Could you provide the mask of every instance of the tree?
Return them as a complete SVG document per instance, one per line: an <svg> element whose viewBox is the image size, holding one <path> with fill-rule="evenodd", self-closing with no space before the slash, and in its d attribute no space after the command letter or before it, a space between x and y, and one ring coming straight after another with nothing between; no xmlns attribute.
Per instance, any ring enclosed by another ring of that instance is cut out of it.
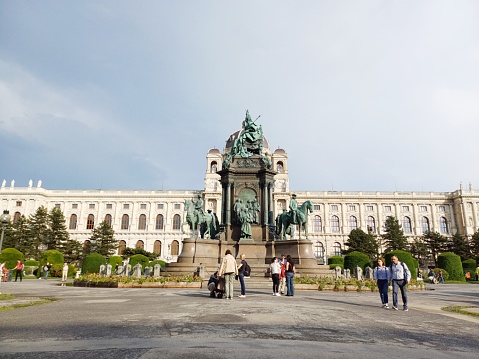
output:
<svg viewBox="0 0 479 359"><path fill-rule="evenodd" d="M479 230L477 230L472 236L471 238L470 245L472 253L474 257L478 257L479 255Z"/></svg>
<svg viewBox="0 0 479 359"><path fill-rule="evenodd" d="M65 219L63 212L58 208L53 208L49 214L49 221L50 227L47 246L47 249L56 249L60 251L63 251L69 239L69 234L67 230Z"/></svg>
<svg viewBox="0 0 479 359"><path fill-rule="evenodd" d="M426 260L429 254L427 245L422 238L414 238L412 243L409 244L409 251L413 257L417 259L420 266L420 267L425 265L426 264Z"/></svg>
<svg viewBox="0 0 479 359"><path fill-rule="evenodd" d="M355 229L350 232L347 242L344 244L348 246L348 249L343 251L344 255L350 253L354 251L360 252L366 254L371 258L373 258L377 255L378 251L378 244L373 234L364 232L362 229Z"/></svg>
<svg viewBox="0 0 479 359"><path fill-rule="evenodd" d="M48 241L49 230L49 226L48 211L44 206L40 206L36 211L28 220L28 235L25 242L27 250L24 253L27 258L33 257L39 261L40 255L40 249L42 245L46 245Z"/></svg>
<svg viewBox="0 0 479 359"><path fill-rule="evenodd" d="M147 251L142 248L134 247L136 248L124 248L122 255L123 258L125 259L137 254L141 254L147 257L151 260L153 260L157 258L158 256L158 254L152 253Z"/></svg>
<svg viewBox="0 0 479 359"><path fill-rule="evenodd" d="M385 222L385 231L386 233L382 235L384 241L387 246L386 252L394 250L407 250L407 244L408 246L407 238L405 237L398 220L393 216L388 216Z"/></svg>
<svg viewBox="0 0 479 359"><path fill-rule="evenodd" d="M92 230L92 236L90 237L91 245L91 252L106 256L113 254L118 247L118 243L114 237L114 232L110 225L106 221L102 221L98 227Z"/></svg>
<svg viewBox="0 0 479 359"><path fill-rule="evenodd" d="M472 258L471 257L471 251L470 247L469 242L466 237L463 236L458 233L457 233L453 235L450 250L461 257L461 261Z"/></svg>
<svg viewBox="0 0 479 359"><path fill-rule="evenodd" d="M423 234L423 239L427 246L430 253L434 261L436 267L437 265L437 261L438 255L445 251L447 248L446 244L447 244L448 239L437 232L431 232L429 231Z"/></svg>
<svg viewBox="0 0 479 359"><path fill-rule="evenodd" d="M75 240L68 240L65 244L65 246L63 250L64 258L65 256L65 261L69 263L73 263L82 259L83 257L83 247L81 243L79 241Z"/></svg>

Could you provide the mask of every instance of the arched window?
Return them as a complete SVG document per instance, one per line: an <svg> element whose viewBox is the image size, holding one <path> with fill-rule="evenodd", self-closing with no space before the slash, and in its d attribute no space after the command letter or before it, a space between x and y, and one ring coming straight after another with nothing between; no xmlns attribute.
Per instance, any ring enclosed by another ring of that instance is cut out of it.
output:
<svg viewBox="0 0 479 359"><path fill-rule="evenodd" d="M146 228L146 215L142 214L141 214L139 218L138 227L139 230L145 230Z"/></svg>
<svg viewBox="0 0 479 359"><path fill-rule="evenodd" d="M121 228L123 230L127 230L129 227L129 216L126 214L125 213L122 217Z"/></svg>
<svg viewBox="0 0 479 359"><path fill-rule="evenodd" d="M144 242L142 240L138 240L136 243L135 247L137 248L141 248L142 250L144 247Z"/></svg>
<svg viewBox="0 0 479 359"><path fill-rule="evenodd" d="M429 220L427 217L422 217L421 220L421 224L422 232L425 233L430 231L430 227Z"/></svg>
<svg viewBox="0 0 479 359"><path fill-rule="evenodd" d="M444 217L440 217L440 229L441 233L447 234L448 232L448 226L447 219Z"/></svg>
<svg viewBox="0 0 479 359"><path fill-rule="evenodd" d="M171 255L175 256L179 255L179 245L178 241L174 240L173 240L171 244Z"/></svg>
<svg viewBox="0 0 479 359"><path fill-rule="evenodd" d="M158 240L157 239L154 243L153 253L159 255L157 256L161 255L161 242Z"/></svg>
<svg viewBox="0 0 479 359"><path fill-rule="evenodd" d="M13 224L17 223L20 219L21 217L21 213L19 212L15 212L13 218Z"/></svg>
<svg viewBox="0 0 479 359"><path fill-rule="evenodd" d="M104 221L111 227L112 227L112 216L110 214L106 214L105 217Z"/></svg>
<svg viewBox="0 0 479 359"><path fill-rule="evenodd" d="M340 228L339 217L335 215L334 214L331 218L331 231L334 232L339 232L340 230Z"/></svg>
<svg viewBox="0 0 479 359"><path fill-rule="evenodd" d="M284 172L283 163L282 161L278 161L276 165L276 169L278 173L282 173Z"/></svg>
<svg viewBox="0 0 479 359"><path fill-rule="evenodd" d="M210 172L212 173L216 173L217 171L217 163L216 161L212 161L211 164Z"/></svg>
<svg viewBox="0 0 479 359"><path fill-rule="evenodd" d="M120 240L118 244L118 254L119 256L123 255L123 253L126 247L126 242L124 240Z"/></svg>
<svg viewBox="0 0 479 359"><path fill-rule="evenodd" d="M367 228L368 232L376 232L376 228L375 219L373 216L368 216L367 221Z"/></svg>
<svg viewBox="0 0 479 359"><path fill-rule="evenodd" d="M83 244L83 252L85 255L90 254L91 250L91 242L89 240L85 240Z"/></svg>
<svg viewBox="0 0 479 359"><path fill-rule="evenodd" d="M162 230L164 225L164 218L162 214L158 214L156 218L156 224L155 226L156 230Z"/></svg>
<svg viewBox="0 0 479 359"><path fill-rule="evenodd" d="M322 231L322 221L320 216L316 215L315 215L313 219L313 232L317 233L321 233Z"/></svg>
<svg viewBox="0 0 479 359"><path fill-rule="evenodd" d="M87 218L87 225L86 229L94 229L94 216L93 214L89 214Z"/></svg>
<svg viewBox="0 0 479 359"><path fill-rule="evenodd" d="M339 242L335 242L333 245L333 253L331 253L335 256L341 256L341 244Z"/></svg>
<svg viewBox="0 0 479 359"><path fill-rule="evenodd" d="M355 229L357 229L358 225L357 222L357 218L354 216L350 216L349 219L349 230L351 231Z"/></svg>
<svg viewBox="0 0 479 359"><path fill-rule="evenodd" d="M72 214L70 217L69 228L71 230L73 230L77 228L77 216L76 214Z"/></svg>
<svg viewBox="0 0 479 359"><path fill-rule="evenodd" d="M402 226L405 234L406 233L412 233L411 219L409 217L405 216L404 218L403 216Z"/></svg>
<svg viewBox="0 0 479 359"><path fill-rule="evenodd" d="M324 247L322 243L318 241L317 241L314 246L314 254L316 258L324 258Z"/></svg>
<svg viewBox="0 0 479 359"><path fill-rule="evenodd" d="M173 230L180 230L181 224L181 218L179 214L175 214L173 218Z"/></svg>

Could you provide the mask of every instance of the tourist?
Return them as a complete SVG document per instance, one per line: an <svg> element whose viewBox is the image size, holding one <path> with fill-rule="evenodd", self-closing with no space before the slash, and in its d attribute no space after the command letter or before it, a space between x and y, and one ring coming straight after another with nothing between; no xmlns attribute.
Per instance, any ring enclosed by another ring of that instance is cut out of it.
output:
<svg viewBox="0 0 479 359"><path fill-rule="evenodd" d="M52 266L48 261L47 263L44 267L43 270L44 268L45 274L44 279L46 280L48 276L50 269Z"/></svg>
<svg viewBox="0 0 479 359"><path fill-rule="evenodd" d="M431 268L428 274L429 283L433 284L437 284L437 281L436 276L432 268Z"/></svg>
<svg viewBox="0 0 479 359"><path fill-rule="evenodd" d="M272 262L270 265L270 270L273 283L273 296L282 296L279 292L279 278L281 271L281 265L278 261L278 257L273 257Z"/></svg>
<svg viewBox="0 0 479 359"><path fill-rule="evenodd" d="M392 263L390 269L392 282L393 292L393 309L398 311L398 290L402 291L401 292L403 305L403 311L408 311L407 285L410 281L411 277L411 274L407 266L404 262L400 262L397 256L391 256Z"/></svg>
<svg viewBox="0 0 479 359"><path fill-rule="evenodd" d="M476 281L479 281L479 267L478 265L475 271L476 277Z"/></svg>
<svg viewBox="0 0 479 359"><path fill-rule="evenodd" d="M64 261L64 265L62 269L62 280L64 283L67 279L68 275L68 270L69 268L67 263L65 262Z"/></svg>
<svg viewBox="0 0 479 359"><path fill-rule="evenodd" d="M444 279L442 270L439 270L438 273L437 278L437 282L440 283L444 284Z"/></svg>
<svg viewBox="0 0 479 359"><path fill-rule="evenodd" d="M284 295L285 294L286 284L286 275L285 271L286 265L286 257L283 253L279 262L281 265L280 280L279 291L281 295Z"/></svg>
<svg viewBox="0 0 479 359"><path fill-rule="evenodd" d="M17 260L17 264L15 268L13 269L16 271L15 276L15 282L17 282L17 279L19 275L20 277L20 282L22 282L23 271L24 267L23 263L19 260Z"/></svg>
<svg viewBox="0 0 479 359"><path fill-rule="evenodd" d="M209 280L208 283L208 289L210 292L210 297L215 298L217 294L218 288L219 279L218 276L218 271L215 272L215 273L211 275Z"/></svg>
<svg viewBox="0 0 479 359"><path fill-rule="evenodd" d="M0 275L1 279L3 282L7 282L8 280L9 271L8 270L5 266L6 264L6 262L4 262L0 264Z"/></svg>
<svg viewBox="0 0 479 359"><path fill-rule="evenodd" d="M247 263L245 260L245 254L241 254L240 256L241 262L239 266L238 267L238 278L240 282L241 290L241 294L237 297L243 298L246 296L245 293L245 284L244 280L245 274L245 268L247 267Z"/></svg>
<svg viewBox="0 0 479 359"><path fill-rule="evenodd" d="M224 277L225 281L225 299L232 300L233 292L233 284L234 276L238 274L238 269L236 263L236 261L231 252L231 250L227 249L224 256L220 267L219 274L220 277Z"/></svg>
<svg viewBox="0 0 479 359"><path fill-rule="evenodd" d="M287 260L285 269L286 275L286 280L287 292L286 296L294 296L294 278L295 268L294 263L290 255L287 255L286 260Z"/></svg>
<svg viewBox="0 0 479 359"><path fill-rule="evenodd" d="M378 258L378 264L375 268L373 273L373 277L377 285L379 292L383 308L389 309L388 302L388 288L389 284L390 276L389 268L384 265L384 258Z"/></svg>

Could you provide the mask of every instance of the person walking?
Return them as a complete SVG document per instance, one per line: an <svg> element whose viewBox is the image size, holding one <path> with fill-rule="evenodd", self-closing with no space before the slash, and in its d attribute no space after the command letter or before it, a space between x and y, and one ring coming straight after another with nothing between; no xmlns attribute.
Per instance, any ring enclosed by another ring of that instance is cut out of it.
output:
<svg viewBox="0 0 479 359"><path fill-rule="evenodd" d="M48 261L47 263L44 267L45 274L44 279L45 280L47 279L50 269L52 266Z"/></svg>
<svg viewBox="0 0 479 359"><path fill-rule="evenodd" d="M238 278L240 283L241 289L241 293L238 297L242 298L246 297L245 292L245 284L244 280L245 274L245 269L247 265L247 263L245 260L245 254L241 254L240 256L241 262L239 266L238 267Z"/></svg>
<svg viewBox="0 0 479 359"><path fill-rule="evenodd" d="M232 300L233 292L233 284L234 276L238 274L238 269L236 263L236 261L231 252L231 250L227 249L224 257L221 264L219 272L219 276L223 276L225 280L225 299Z"/></svg>
<svg viewBox="0 0 479 359"><path fill-rule="evenodd" d="M407 285L410 281L411 277L411 273L407 266L404 262L400 262L397 256L391 256L392 263L390 267L393 291L393 309L398 311L398 290L400 290L402 298L403 306L403 311L408 311Z"/></svg>
<svg viewBox="0 0 479 359"><path fill-rule="evenodd" d="M67 279L68 275L68 265L65 261L62 269L62 280L64 283Z"/></svg>
<svg viewBox="0 0 479 359"><path fill-rule="evenodd" d="M295 268L294 263L290 255L287 255L286 260L287 260L285 269L286 275L286 282L287 292L286 296L294 296L294 278Z"/></svg>
<svg viewBox="0 0 479 359"><path fill-rule="evenodd" d="M389 268L384 265L384 258L378 258L378 264L375 268L373 274L373 278L378 288L383 308L389 309L388 302L388 289L390 278L390 273Z"/></svg>
<svg viewBox="0 0 479 359"><path fill-rule="evenodd" d="M278 257L273 257L272 262L270 265L270 270L272 278L273 284L273 296L282 296L279 292L279 278L281 271L281 265L278 261Z"/></svg>
<svg viewBox="0 0 479 359"><path fill-rule="evenodd" d="M16 273L15 274L15 282L17 282L17 279L19 275L20 277L20 282L22 282L23 271L24 267L23 263L19 260L17 260L17 264L14 269Z"/></svg>

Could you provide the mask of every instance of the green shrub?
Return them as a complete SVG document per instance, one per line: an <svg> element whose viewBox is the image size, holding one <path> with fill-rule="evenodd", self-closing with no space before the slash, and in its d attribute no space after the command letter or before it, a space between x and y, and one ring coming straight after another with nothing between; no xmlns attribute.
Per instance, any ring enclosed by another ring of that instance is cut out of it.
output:
<svg viewBox="0 0 479 359"><path fill-rule="evenodd" d="M391 257L395 255L396 257L397 255L399 262L404 262L410 271L411 273L411 278L416 280L418 271L417 270L417 260L414 259L410 253L405 251L400 250L396 250L386 253L385 256L386 266L390 266L392 264Z"/></svg>
<svg viewBox="0 0 479 359"><path fill-rule="evenodd" d="M476 262L474 259L469 259L462 262L463 273L465 273L470 272L471 278L475 278Z"/></svg>
<svg viewBox="0 0 479 359"><path fill-rule="evenodd" d="M161 260L153 260L155 261L151 261L148 265L154 268L154 267L156 264L160 264L161 268L165 268L166 266L166 262Z"/></svg>
<svg viewBox="0 0 479 359"><path fill-rule="evenodd" d="M142 269L144 269L146 265L147 266L149 262L149 258L146 256L142 254L135 254L130 257L129 263L129 265L130 263L132 270L134 266L139 263L142 265Z"/></svg>
<svg viewBox="0 0 479 359"><path fill-rule="evenodd" d="M121 256L112 256L110 257L109 258L108 263L112 266L113 270L115 268L116 264L121 265L122 265L123 259Z"/></svg>
<svg viewBox="0 0 479 359"><path fill-rule="evenodd" d="M97 273L99 273L101 264L106 265L106 258L101 255L97 253L93 253L87 256L86 256L83 262L82 267L82 274Z"/></svg>
<svg viewBox="0 0 479 359"><path fill-rule="evenodd" d="M5 267L8 269L13 269L17 264L17 260L23 261L24 257L23 253L14 248L7 248L3 250L2 251L0 255L0 263L6 262Z"/></svg>
<svg viewBox="0 0 479 359"><path fill-rule="evenodd" d="M330 264L342 264L344 267L344 257L340 256L331 256L330 258L329 256L327 263Z"/></svg>
<svg viewBox="0 0 479 359"><path fill-rule="evenodd" d="M371 265L370 262L369 256L363 253L355 251L352 252L348 253L344 258L344 269L350 269L352 273L353 272L355 267L358 266L364 270L366 267Z"/></svg>
<svg viewBox="0 0 479 359"><path fill-rule="evenodd" d="M446 252L439 255L438 258L438 267L442 269L447 271L449 275L449 280L458 281L465 281L465 279L461 261L460 256L453 253Z"/></svg>
<svg viewBox="0 0 479 359"><path fill-rule="evenodd" d="M62 265L63 267L64 259L64 255L60 252L56 250L48 250L44 252L43 252L41 256L40 263L43 267L48 262L53 265L58 264Z"/></svg>
<svg viewBox="0 0 479 359"><path fill-rule="evenodd" d="M332 271L333 270L338 266L341 267L341 270L344 270L344 264L342 263L331 263L330 265L329 263L329 267Z"/></svg>
<svg viewBox="0 0 479 359"><path fill-rule="evenodd" d="M39 262L35 260L26 260L24 263L25 266L29 266L36 267L34 266L38 267L39 266Z"/></svg>

